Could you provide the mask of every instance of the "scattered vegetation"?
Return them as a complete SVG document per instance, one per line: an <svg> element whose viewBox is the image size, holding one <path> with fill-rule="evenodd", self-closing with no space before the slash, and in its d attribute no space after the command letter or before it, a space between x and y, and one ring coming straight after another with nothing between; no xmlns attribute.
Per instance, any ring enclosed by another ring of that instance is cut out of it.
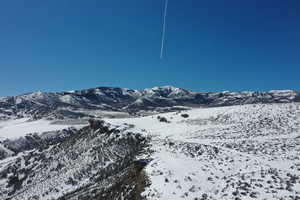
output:
<svg viewBox="0 0 300 200"><path fill-rule="evenodd" d="M158 116L157 115L157 119L161 122L168 123L170 123L170 121L168 121L166 117Z"/></svg>
<svg viewBox="0 0 300 200"><path fill-rule="evenodd" d="M181 114L181 117L186 118L190 117L189 116L189 115L185 113L186 114Z"/></svg>

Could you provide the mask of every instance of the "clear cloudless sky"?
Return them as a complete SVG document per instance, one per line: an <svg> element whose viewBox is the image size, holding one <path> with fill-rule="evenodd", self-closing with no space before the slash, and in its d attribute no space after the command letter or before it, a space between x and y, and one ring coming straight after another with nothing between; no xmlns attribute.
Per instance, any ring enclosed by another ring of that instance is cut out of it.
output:
<svg viewBox="0 0 300 200"><path fill-rule="evenodd" d="M10 96L37 90L48 91L59 91L88 88L100 86L114 86L139 89L165 85L170 85L198 91L213 91L230 90L234 91L249 90L289 89L300 90L300 0L290 0L170 0L167 19L166 46L164 59L159 59L164 0L20 0L0 1L0 96Z"/></svg>

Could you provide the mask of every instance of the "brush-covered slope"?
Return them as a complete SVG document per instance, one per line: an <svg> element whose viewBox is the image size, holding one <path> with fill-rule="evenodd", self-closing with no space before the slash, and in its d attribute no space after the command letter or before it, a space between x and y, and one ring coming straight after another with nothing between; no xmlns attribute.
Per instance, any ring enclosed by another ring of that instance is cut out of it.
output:
<svg viewBox="0 0 300 200"><path fill-rule="evenodd" d="M76 133L53 145L46 145L38 149L21 153L16 156L5 159L0 162L0 199L12 199L16 200L35 199L82 199L81 196L87 199L134 199L139 196L137 183L128 181L129 178L134 179L139 175L139 171L131 171L136 170L133 164L134 159L141 153L146 146L146 138L139 134L127 131L128 127L124 126L120 127L114 127L101 121L90 121L90 126L84 127Z"/></svg>

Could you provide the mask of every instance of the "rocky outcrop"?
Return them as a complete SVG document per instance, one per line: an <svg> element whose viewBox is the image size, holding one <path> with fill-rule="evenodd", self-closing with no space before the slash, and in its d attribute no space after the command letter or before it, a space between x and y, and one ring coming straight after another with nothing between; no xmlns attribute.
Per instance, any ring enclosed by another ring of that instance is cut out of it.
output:
<svg viewBox="0 0 300 200"><path fill-rule="evenodd" d="M91 121L90 126L84 127L76 133L55 144L46 145L30 152L25 152L17 157L11 158L10 162L0 167L0 199L11 199L15 200L34 199L93 199L134 199L140 190L141 184L133 180L143 181L140 176L141 171L135 168L134 161L139 154L147 148L147 139L143 136L137 133L133 133L128 131L126 126L120 128L114 127L101 121Z"/></svg>

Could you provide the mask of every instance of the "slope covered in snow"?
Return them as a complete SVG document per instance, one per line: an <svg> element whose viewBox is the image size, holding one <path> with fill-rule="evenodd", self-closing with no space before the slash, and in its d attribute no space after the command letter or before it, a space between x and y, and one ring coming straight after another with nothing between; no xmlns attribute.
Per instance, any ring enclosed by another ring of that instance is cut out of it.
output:
<svg viewBox="0 0 300 200"><path fill-rule="evenodd" d="M121 124L126 123L134 125L134 130L152 136L153 161L145 168L151 184L143 194L148 199L162 199L166 200L185 199L293 199L300 199L300 104L296 103L289 104L272 104L266 105L262 104L198 109L182 112L161 114L159 118L151 116L141 118L121 119L109 119L112 124ZM167 120L159 120L163 118Z"/></svg>
<svg viewBox="0 0 300 200"><path fill-rule="evenodd" d="M59 134L66 136L52 143L48 138L53 134L30 135L30 141L42 141L43 145L34 146L30 151L16 152L7 142L0 145L7 159L0 160L0 199L38 199L42 200L63 199L100 199L113 200L118 199L133 200L137 199L160 200L175 200L179 199L202 200L209 199L214 200L289 199L300 199L300 103L279 103L238 105L222 107L197 108L142 117L134 117L125 114L120 118L113 118L109 117L104 119L107 123L91 120L90 125L78 130L63 131L53 133L55 140ZM43 127L64 127L65 125L54 124L44 120L23 121L19 119L12 121L5 121L1 130L8 130L7 134L17 129L24 130L36 127L35 130L47 130ZM165 87L163 93L159 93L159 98L164 98L169 95L177 95L184 96L186 92L178 91L171 87ZM291 91L270 91L268 95L273 94L273 98L286 99L291 98ZM148 96L156 96L158 88L147 91ZM136 171L136 164L146 164L145 168L139 167ZM233 95L225 91L222 95L228 97ZM103 90L98 89L97 93L103 96ZM94 110L92 115L97 115L98 110ZM136 104L141 104L141 101L134 100ZM242 94L252 96L251 92ZM136 95L137 91L130 91ZM221 95L212 93L208 95ZM114 114L120 115L119 111ZM76 111L81 112L81 108Z"/></svg>
<svg viewBox="0 0 300 200"><path fill-rule="evenodd" d="M72 125L64 124L55 124L51 121L42 119L33 121L28 118L21 118L19 119L15 119L3 121L0 121L0 138L3 139L16 139L16 138L24 136L31 133L40 133L65 129L70 127ZM78 128L81 125L77 125Z"/></svg>
<svg viewBox="0 0 300 200"><path fill-rule="evenodd" d="M134 181L128 181L127 176L136 180L135 168L132 163L137 154L143 149L146 144L146 139L141 135L126 131L126 126L119 127L114 127L101 121L95 121L74 134L58 143L43 146L38 149L20 153L16 156L7 158L0 162L0 199L17 199L21 200L42 199L48 200L59 199L83 199L82 194L87 199L124 199L122 198L130 199L137 194L137 189Z"/></svg>

